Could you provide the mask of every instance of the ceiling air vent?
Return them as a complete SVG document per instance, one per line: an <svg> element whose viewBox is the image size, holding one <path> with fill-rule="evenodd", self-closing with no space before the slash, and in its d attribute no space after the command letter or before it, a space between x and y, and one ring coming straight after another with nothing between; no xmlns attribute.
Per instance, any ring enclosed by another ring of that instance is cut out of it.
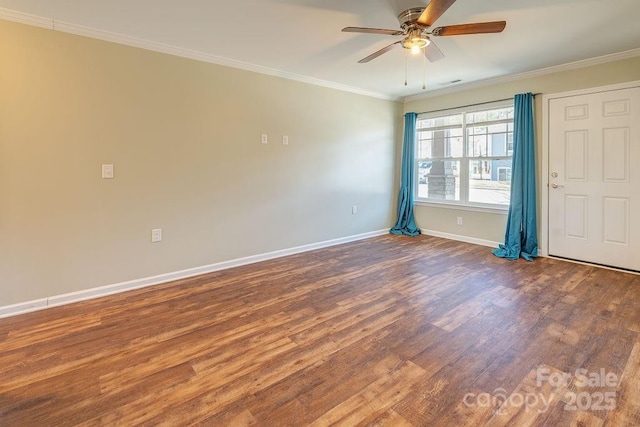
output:
<svg viewBox="0 0 640 427"><path fill-rule="evenodd" d="M440 86L444 86L458 83L462 81L461 79L456 79L447 82L439 83Z"/></svg>

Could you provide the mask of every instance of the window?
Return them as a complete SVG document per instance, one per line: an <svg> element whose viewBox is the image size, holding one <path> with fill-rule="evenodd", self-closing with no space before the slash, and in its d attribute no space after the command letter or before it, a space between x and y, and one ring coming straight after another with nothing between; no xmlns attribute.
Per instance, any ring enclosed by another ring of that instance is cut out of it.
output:
<svg viewBox="0 0 640 427"><path fill-rule="evenodd" d="M498 180L501 181L509 181L510 183L511 177L511 168L509 167L499 167L498 170Z"/></svg>
<svg viewBox="0 0 640 427"><path fill-rule="evenodd" d="M417 201L506 209L509 205L512 156L513 152L513 107L511 103L497 103L469 110L423 114L418 117L417 126L417 184L416 197Z"/></svg>

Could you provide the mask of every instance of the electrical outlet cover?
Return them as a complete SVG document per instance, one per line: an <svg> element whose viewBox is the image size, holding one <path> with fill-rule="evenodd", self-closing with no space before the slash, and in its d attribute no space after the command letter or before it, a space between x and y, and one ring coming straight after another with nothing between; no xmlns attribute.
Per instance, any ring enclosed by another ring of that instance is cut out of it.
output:
<svg viewBox="0 0 640 427"><path fill-rule="evenodd" d="M163 241L162 240L162 229L153 229L151 233L151 239L152 243L159 242Z"/></svg>
<svg viewBox="0 0 640 427"><path fill-rule="evenodd" d="M113 164L102 164L102 178L105 179L112 179L114 176L114 169Z"/></svg>

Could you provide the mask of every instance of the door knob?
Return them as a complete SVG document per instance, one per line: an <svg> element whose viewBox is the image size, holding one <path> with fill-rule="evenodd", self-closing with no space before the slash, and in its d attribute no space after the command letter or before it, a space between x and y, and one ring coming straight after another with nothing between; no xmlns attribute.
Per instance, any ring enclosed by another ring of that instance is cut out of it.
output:
<svg viewBox="0 0 640 427"><path fill-rule="evenodd" d="M559 185L556 183L552 183L551 187L555 189L559 188L563 188L564 187L563 185Z"/></svg>

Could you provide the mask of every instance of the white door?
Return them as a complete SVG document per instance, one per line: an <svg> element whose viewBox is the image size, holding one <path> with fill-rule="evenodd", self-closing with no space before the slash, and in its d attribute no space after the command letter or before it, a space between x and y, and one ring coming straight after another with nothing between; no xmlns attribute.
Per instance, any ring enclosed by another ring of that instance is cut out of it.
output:
<svg viewBox="0 0 640 427"><path fill-rule="evenodd" d="M640 270L640 88L617 90L553 99L549 102L549 254L556 256L634 270Z"/></svg>

